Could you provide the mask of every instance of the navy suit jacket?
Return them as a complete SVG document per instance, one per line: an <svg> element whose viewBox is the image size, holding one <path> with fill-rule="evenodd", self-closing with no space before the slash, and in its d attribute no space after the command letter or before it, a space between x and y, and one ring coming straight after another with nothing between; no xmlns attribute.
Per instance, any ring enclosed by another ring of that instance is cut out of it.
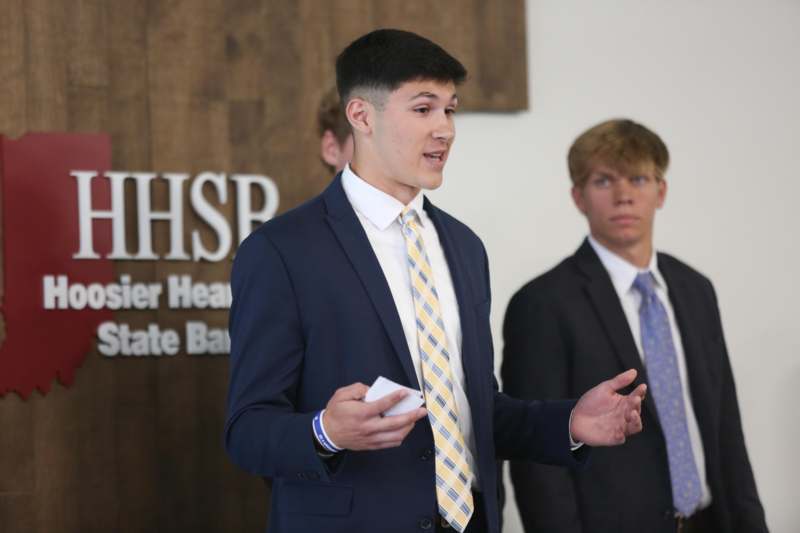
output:
<svg viewBox="0 0 800 533"><path fill-rule="evenodd" d="M357 382L371 384L379 375L417 389L419 385L393 298L377 259L337 176L323 194L259 227L240 245L232 271L233 303L230 316L231 361L225 445L233 461L248 472L273 479L270 532L405 531L430 528L437 515L432 431L424 419L417 423L400 447L379 451L343 452L327 462L317 455L312 434L312 418L339 388ZM545 402L515 400L499 392L493 373L493 351L489 320L490 294L487 258L482 242L470 229L425 200L425 209L437 229L453 280L463 335L462 356L477 448L476 461L490 531L498 532L497 480L495 457L530 459L553 464L579 465L569 448L568 421L573 401Z"/></svg>

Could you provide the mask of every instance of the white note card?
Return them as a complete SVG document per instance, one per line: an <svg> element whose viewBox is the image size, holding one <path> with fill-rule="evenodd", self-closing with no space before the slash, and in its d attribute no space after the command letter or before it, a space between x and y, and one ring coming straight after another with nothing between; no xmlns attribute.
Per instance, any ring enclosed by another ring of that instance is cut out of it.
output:
<svg viewBox="0 0 800 533"><path fill-rule="evenodd" d="M366 393L365 402L372 402L384 397L398 390L406 390L410 393L399 402L382 414L389 416L403 414L418 408L423 405L424 399L421 391L409 388L394 382L380 375Z"/></svg>

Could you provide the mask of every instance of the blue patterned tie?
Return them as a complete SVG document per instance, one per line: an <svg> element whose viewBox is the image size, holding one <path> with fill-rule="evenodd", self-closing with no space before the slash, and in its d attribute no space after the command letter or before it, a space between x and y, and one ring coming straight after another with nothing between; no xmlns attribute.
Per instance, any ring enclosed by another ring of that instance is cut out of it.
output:
<svg viewBox="0 0 800 533"><path fill-rule="evenodd" d="M676 352L666 310L656 294L652 274L648 271L637 275L632 287L641 294L642 299L639 311L642 344L650 386L666 442L674 506L681 515L690 516L700 504L702 496L700 479L690 441Z"/></svg>

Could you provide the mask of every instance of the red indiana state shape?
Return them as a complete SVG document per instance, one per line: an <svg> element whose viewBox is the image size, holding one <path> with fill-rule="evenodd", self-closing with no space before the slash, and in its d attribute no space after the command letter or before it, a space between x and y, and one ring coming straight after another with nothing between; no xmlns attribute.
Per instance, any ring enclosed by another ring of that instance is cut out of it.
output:
<svg viewBox="0 0 800 533"><path fill-rule="evenodd" d="M43 277L66 275L71 283L110 283L115 273L110 259L76 260L72 256L79 248L79 232L77 180L70 175L70 171L85 170L97 171L100 175L110 169L111 149L108 135L82 134L28 134L17 141L0 137L0 182L2 186L3 292L0 308L5 322L5 339L0 348L0 397L13 390L25 399L36 387L43 395L49 391L54 377L65 386L71 385L76 371L90 349L99 324L113 317L108 309L44 310ZM109 220L94 221L94 248L103 258L111 249L111 224ZM94 180L92 191L92 209L108 210L112 200L108 180Z"/></svg>

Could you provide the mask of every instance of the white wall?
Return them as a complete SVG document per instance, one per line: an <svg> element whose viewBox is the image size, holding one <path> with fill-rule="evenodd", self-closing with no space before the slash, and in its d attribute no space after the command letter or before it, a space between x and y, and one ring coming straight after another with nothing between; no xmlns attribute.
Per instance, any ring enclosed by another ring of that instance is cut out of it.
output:
<svg viewBox="0 0 800 533"><path fill-rule="evenodd" d="M506 115L472 114L458 117L458 137L442 189L432 195L433 200L470 225L484 240L491 260L494 297L492 321L498 366L502 346L501 323L508 299L519 286L574 251L585 234L585 222L571 204L565 158L567 148L578 133L605 118L624 116L643 122L663 136L672 153L667 202L656 223L656 247L672 252L712 278L717 290L738 390L746 437L761 496L772 532L800 532L800 509L796 503L800 422L794 387L800 384L799 284L800 262L800 215L795 207L800 197L800 131L800 2L788 0L748 1L550 0L527 3L530 112ZM513 498L506 510L507 533L522 532Z"/></svg>

